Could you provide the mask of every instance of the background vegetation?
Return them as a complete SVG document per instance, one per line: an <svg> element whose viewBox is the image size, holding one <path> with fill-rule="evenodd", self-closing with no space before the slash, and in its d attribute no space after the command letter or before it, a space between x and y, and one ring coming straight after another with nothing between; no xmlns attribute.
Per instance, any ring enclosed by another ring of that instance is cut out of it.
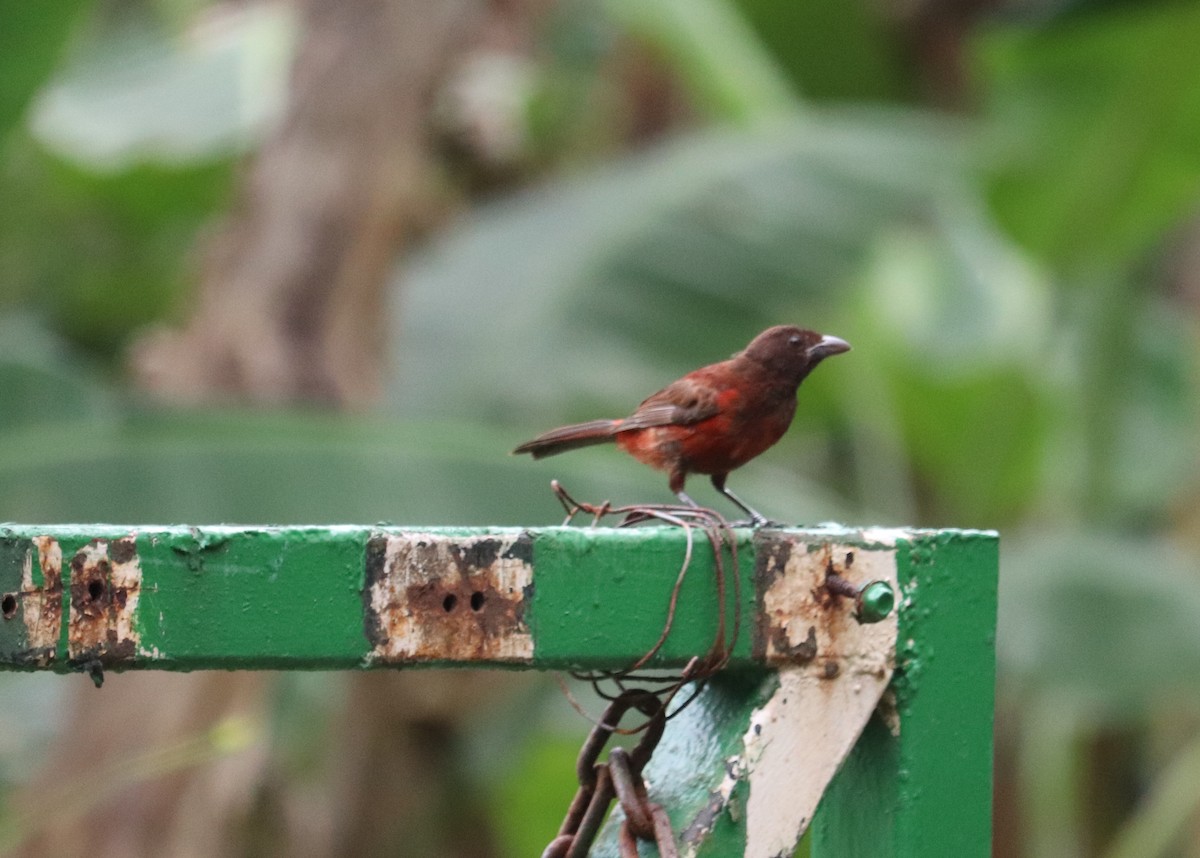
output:
<svg viewBox="0 0 1200 858"><path fill-rule="evenodd" d="M1 1L0 29L0 520L548 524L559 516L545 484L556 475L581 496L627 501L667 499L664 481L603 448L536 465L504 455L518 440L558 422L623 412L677 373L735 351L763 326L788 320L846 337L855 351L806 383L797 424L780 446L736 475L736 489L776 519L999 528L1003 533L995 854L1003 856L1200 856L1200 469L1200 326L1200 4L1178 0L1027 0L956 2L703 0L464 3L443 24L444 46L417 124L419 151L385 228L370 232L388 285L362 306L379 324L366 386L211 383L187 374L216 351L187 345L223 328L204 307L239 306L218 247L231 223L291 225L255 200L305 115L311 42L337 3L255 4L193 0ZM168 678L114 677L99 696L81 679L0 675L0 846L19 854L63 854L70 827L133 797L169 796L126 822L143 829L92 846L118 854L230 854L536 855L565 807L580 728L551 689L516 695L508 681L385 677ZM142 747L136 772L117 777L102 757L80 775L79 722L112 717L113 694L136 702L142 721L103 735ZM335 796L388 765L428 779L423 799L407 804L422 833L400 826L405 777L380 778L378 808L347 809ZM60 831L41 828L27 809L47 800L68 802ZM284 168L280 186L316 195L327 175ZM290 252L310 270L327 250L301 230ZM238 358L248 367L272 341L269 323ZM191 833L178 819L183 798L210 825ZM232 230L240 253L267 241L255 230ZM363 0L338 6L350 21L378 13ZM364 52L380 68L397 61L391 52ZM303 355L337 353L299 339Z"/></svg>

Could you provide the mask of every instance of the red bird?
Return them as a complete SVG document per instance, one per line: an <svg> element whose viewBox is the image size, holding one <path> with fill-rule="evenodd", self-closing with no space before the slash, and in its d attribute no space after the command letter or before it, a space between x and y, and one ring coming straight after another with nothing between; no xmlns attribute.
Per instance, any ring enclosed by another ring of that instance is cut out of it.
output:
<svg viewBox="0 0 1200 858"><path fill-rule="evenodd" d="M799 385L824 358L849 351L850 345L842 339L791 326L775 326L759 334L746 348L729 359L693 371L644 400L631 416L621 419L597 420L551 430L517 447L513 453L529 453L536 459L586 446L612 441L639 461L669 474L669 488L687 505L697 506L683 490L689 473L710 474L713 486L749 516L756 527L767 523L767 519L732 493L725 485L728 474L768 449L784 435L794 416Z"/></svg>

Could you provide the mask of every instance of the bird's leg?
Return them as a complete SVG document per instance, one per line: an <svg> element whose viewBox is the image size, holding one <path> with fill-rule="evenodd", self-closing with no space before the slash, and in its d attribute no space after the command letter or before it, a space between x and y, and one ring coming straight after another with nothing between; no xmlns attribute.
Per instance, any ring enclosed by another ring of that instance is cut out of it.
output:
<svg viewBox="0 0 1200 858"><path fill-rule="evenodd" d="M675 494L682 504L694 508L701 508L695 501L685 493L684 489L687 475L687 471L677 467L669 473L669 488Z"/></svg>
<svg viewBox="0 0 1200 858"><path fill-rule="evenodd" d="M711 478L711 482L716 490L723 495L750 517L749 524L753 527L761 527L776 524L744 502L725 486L727 474L714 474Z"/></svg>

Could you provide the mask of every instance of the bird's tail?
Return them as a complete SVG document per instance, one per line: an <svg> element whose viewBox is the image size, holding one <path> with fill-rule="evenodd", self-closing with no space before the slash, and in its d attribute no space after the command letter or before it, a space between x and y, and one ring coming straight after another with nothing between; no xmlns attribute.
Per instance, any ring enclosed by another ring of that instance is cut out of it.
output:
<svg viewBox="0 0 1200 858"><path fill-rule="evenodd" d="M537 459L579 448L612 441L620 428L623 420L596 420L588 422L561 427L547 432L515 448L512 452L516 454L528 453Z"/></svg>

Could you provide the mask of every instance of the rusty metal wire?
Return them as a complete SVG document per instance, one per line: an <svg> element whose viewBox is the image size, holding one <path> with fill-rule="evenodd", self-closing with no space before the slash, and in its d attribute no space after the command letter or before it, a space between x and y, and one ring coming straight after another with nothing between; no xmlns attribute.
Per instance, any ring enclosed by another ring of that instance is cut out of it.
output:
<svg viewBox="0 0 1200 858"><path fill-rule="evenodd" d="M617 836L622 858L636 858L638 839L656 843L663 858L676 858L678 853L668 816L661 806L650 801L642 773L668 722L694 700L708 678L728 664L741 629L740 580L736 536L730 523L714 510L696 506L676 505L612 506L608 501L596 505L577 501L555 479L551 487L566 511L565 526L583 514L591 518L588 526L599 526L606 518L619 517L619 528L655 522L683 528L686 537L684 557L670 595L664 625L653 647L625 669L572 672L572 677L590 683L598 696L610 703L583 745L577 767L580 786L558 834L543 853L543 858L581 858L585 857L614 798L618 799L625 816ZM718 614L713 642L705 655L693 657L679 674L643 671L659 653L671 633L680 592L694 556L696 530L704 534L714 559L714 581ZM624 735L644 734L631 753L620 747L613 748L606 763L599 763L599 754L615 732ZM620 721L630 709L636 709L646 719L635 727L620 728ZM734 611L731 628L726 615L729 582L733 589ZM563 690L572 706L586 718L586 713L563 684ZM677 694L690 683L689 694L672 707Z"/></svg>
<svg viewBox="0 0 1200 858"><path fill-rule="evenodd" d="M557 480L551 482L553 491L566 511L565 525L571 524L581 513L591 516L590 526L597 526L607 517L621 517L620 527L655 521L683 528L686 536L684 557L670 595L664 625L655 644L629 667L614 671L572 672L573 677L590 683L602 699L611 700L626 689L628 683L663 684L659 694L666 702L689 681L699 683L728 664L741 628L740 577L736 535L730 523L716 511L702 507L681 505L636 505L615 507L606 501L600 504L589 504L575 500ZM708 541L714 561L714 581L718 614L714 640L707 654L692 663L679 675L658 675L638 672L658 654L670 634L681 588L691 564L695 548L695 532L699 528ZM726 616L728 583L732 583L734 612L731 630ZM606 681L617 689L610 693L601 686ZM681 705L672 714L680 712Z"/></svg>

